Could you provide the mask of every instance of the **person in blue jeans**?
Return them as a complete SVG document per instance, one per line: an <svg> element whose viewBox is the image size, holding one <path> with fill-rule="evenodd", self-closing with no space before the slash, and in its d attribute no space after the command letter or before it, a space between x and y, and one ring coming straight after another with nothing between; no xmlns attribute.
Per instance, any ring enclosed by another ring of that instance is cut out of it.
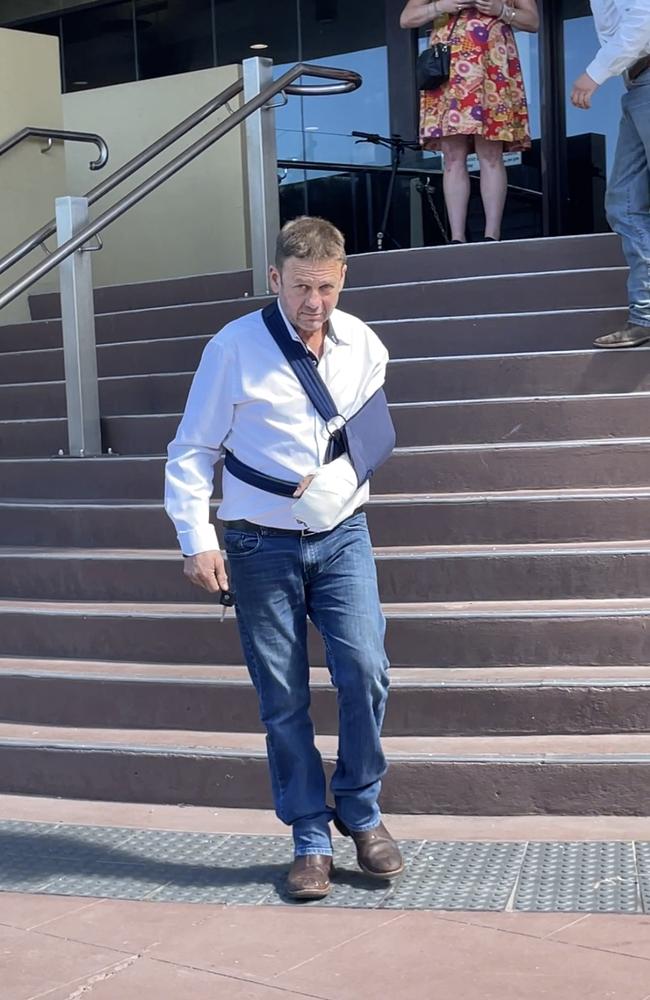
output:
<svg viewBox="0 0 650 1000"><path fill-rule="evenodd" d="M188 579L213 593L232 590L244 656L258 696L261 719L265 727L273 797L278 818L292 827L295 854L286 889L295 898L322 898L329 892L332 863L331 823L355 841L359 866L370 876L388 880L404 870L399 848L383 824L378 800L386 764L380 740L388 690L388 663L384 647L385 623L380 604L375 565L363 507L368 498L368 483L359 486L346 454L328 461L331 435L270 333L259 310L229 323L208 343L195 376L176 438L169 444L164 505L175 525ZM304 217L288 223L280 233L270 279L280 313L291 338L303 345L344 419L352 415L384 384L388 355L378 338L364 323L336 308L347 271L343 235L323 219ZM339 723L338 757L330 785L334 807L328 804L326 781L310 715L308 619L323 637L327 663L338 695ZM224 466L219 517L223 523L227 571L209 511L215 465L224 453L265 477L299 484L293 495L278 495L247 482Z"/></svg>
<svg viewBox="0 0 650 1000"><path fill-rule="evenodd" d="M635 347L650 340L650 0L590 0L601 47L593 61L574 84L571 99L576 108L589 109L595 90L611 77L623 74L627 91L622 100L622 115L614 165L608 184L606 203L608 220L613 230L621 236L624 252L630 269L629 284L629 318L624 328L595 339L595 346L602 348Z"/></svg>

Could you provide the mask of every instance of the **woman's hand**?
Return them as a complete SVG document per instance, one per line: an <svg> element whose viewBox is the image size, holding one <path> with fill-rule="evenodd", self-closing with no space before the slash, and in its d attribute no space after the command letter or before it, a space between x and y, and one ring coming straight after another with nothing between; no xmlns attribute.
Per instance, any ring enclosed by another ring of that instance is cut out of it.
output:
<svg viewBox="0 0 650 1000"><path fill-rule="evenodd" d="M460 13L465 9L475 6L475 0L437 0L437 9L439 14L447 13L454 14Z"/></svg>
<svg viewBox="0 0 650 1000"><path fill-rule="evenodd" d="M435 6L427 0L409 0L400 15L400 26L404 29L411 29L418 28L430 23L436 17L444 13L455 14L461 13L464 9L474 6L474 0L436 0Z"/></svg>
<svg viewBox="0 0 650 1000"><path fill-rule="evenodd" d="M474 0L474 4L480 13L488 16L499 17L503 10L503 0Z"/></svg>

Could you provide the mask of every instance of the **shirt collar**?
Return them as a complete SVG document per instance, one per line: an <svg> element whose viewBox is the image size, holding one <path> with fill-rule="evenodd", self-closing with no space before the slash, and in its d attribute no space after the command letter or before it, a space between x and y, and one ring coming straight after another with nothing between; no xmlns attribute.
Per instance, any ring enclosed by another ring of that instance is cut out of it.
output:
<svg viewBox="0 0 650 1000"><path fill-rule="evenodd" d="M344 325L341 321L342 318L338 310L335 309L328 323L327 338L335 345L348 345L352 342L349 335L344 329ZM283 310L279 299L277 299L278 308L288 330L293 339L304 343L293 326L288 320Z"/></svg>

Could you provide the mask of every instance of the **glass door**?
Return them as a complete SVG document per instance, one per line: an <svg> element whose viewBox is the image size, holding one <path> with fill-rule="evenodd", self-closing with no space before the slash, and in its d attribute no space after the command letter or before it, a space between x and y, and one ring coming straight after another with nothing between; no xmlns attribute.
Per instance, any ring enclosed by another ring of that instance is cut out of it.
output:
<svg viewBox="0 0 650 1000"><path fill-rule="evenodd" d="M620 77L609 80L595 92L591 109L586 111L573 107L570 98L573 83L585 70L599 48L599 44L588 0L561 0L561 14L563 22L566 125L566 154L567 158L569 203L567 220L569 233L587 233L608 231L604 205L607 178L612 167L617 138L620 115L620 100L625 87Z"/></svg>

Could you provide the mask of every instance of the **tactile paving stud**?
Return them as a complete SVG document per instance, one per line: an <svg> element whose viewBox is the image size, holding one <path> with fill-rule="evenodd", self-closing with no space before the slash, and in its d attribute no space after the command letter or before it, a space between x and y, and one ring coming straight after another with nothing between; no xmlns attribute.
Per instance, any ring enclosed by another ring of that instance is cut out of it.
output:
<svg viewBox="0 0 650 1000"><path fill-rule="evenodd" d="M646 842L637 842L634 846L636 851L637 873L638 878L641 902L644 912L650 913L650 843Z"/></svg>
<svg viewBox="0 0 650 1000"><path fill-rule="evenodd" d="M513 890L524 853L524 845L519 843L439 842L426 842L401 877L394 882L381 908L465 910L503 910Z"/></svg>
<svg viewBox="0 0 650 1000"><path fill-rule="evenodd" d="M0 820L0 890L115 898L247 904L295 904L285 894L286 875L294 853L290 836L264 837L38 823ZM406 866L404 874L391 882L372 880L359 871L352 841L335 839L335 874L330 895L324 900L301 905L372 908L503 910L513 898L514 909L534 911L639 912L642 904L650 911L650 842L633 845L629 843L518 843L401 841Z"/></svg>
<svg viewBox="0 0 650 1000"><path fill-rule="evenodd" d="M571 842L567 843L528 843L514 902L514 909L520 911L629 913L640 912L640 905L633 844L621 842Z"/></svg>

